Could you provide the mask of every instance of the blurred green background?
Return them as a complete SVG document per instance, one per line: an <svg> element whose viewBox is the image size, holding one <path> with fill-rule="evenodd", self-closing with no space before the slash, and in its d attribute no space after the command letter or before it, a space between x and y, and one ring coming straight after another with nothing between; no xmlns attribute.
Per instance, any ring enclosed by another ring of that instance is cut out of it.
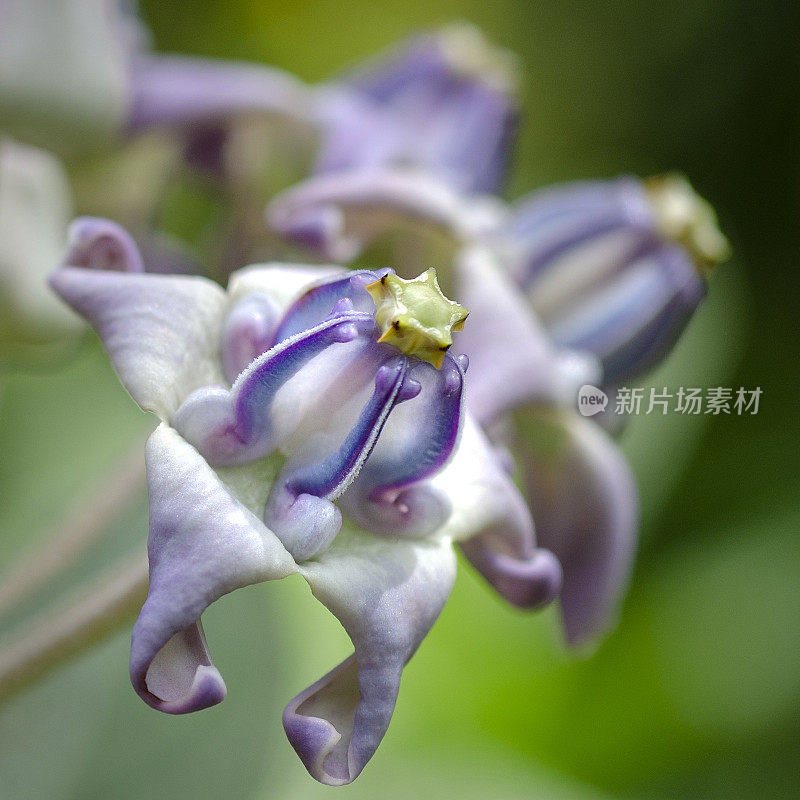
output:
<svg viewBox="0 0 800 800"><path fill-rule="evenodd" d="M758 416L636 418L623 438L643 490L644 527L636 571L618 630L592 655L575 659L560 646L553 612L531 616L505 606L464 567L443 615L406 671L395 718L377 755L353 786L336 790L315 785L284 738L279 717L286 701L349 653L347 637L299 580L253 587L223 599L203 617L215 658L230 688L226 703L191 718L173 718L150 711L131 691L127 676L128 634L121 634L0 710L0 798L312 798L339 791L351 798L409 798L426 791L436 798L800 798L800 530L797 391L800 267L800 8L795 2L566 2L562 0L469 2L193 0L147 1L141 7L159 49L262 61L294 71L306 80L319 80L418 29L461 18L477 23L496 42L519 53L524 70L524 119L507 196L560 180L682 170L716 207L736 254L712 279L708 302L652 385L763 388ZM93 339L62 370L7 374L0 398L0 562L27 548L90 479L100 476L140 430L152 425L120 387ZM145 499L117 523L115 542L145 541Z"/></svg>

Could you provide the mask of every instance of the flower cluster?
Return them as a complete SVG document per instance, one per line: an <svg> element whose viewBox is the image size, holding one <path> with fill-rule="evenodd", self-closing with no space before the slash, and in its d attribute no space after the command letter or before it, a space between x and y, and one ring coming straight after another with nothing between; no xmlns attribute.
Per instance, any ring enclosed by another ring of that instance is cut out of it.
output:
<svg viewBox="0 0 800 800"><path fill-rule="evenodd" d="M0 230L14 233L10 248L0 235L0 286L37 286L50 266L54 291L97 330L123 384L137 403L162 419L147 445L150 588L133 633L130 669L134 689L153 708L178 715L221 702L227 690L209 655L200 616L219 597L242 586L300 573L354 641L353 655L289 703L283 715L286 734L313 777L328 784L350 783L361 772L388 728L403 667L435 622L456 576L453 543L501 596L522 608L538 608L558 598L569 644L593 642L610 629L629 578L638 529L635 482L602 414L588 420L577 412L577 388L589 382L610 391L662 360L705 294L707 269L728 253L711 208L677 175L645 181L630 177L544 189L510 205L497 197L518 117L515 60L465 24L422 35L335 81L312 87L271 68L152 54L141 26L110 3L94 0L94 12L47 8L47 34L76 56L64 69L21 43L33 27L38 3L0 3L0 126L24 144L0 138ZM67 227L71 204L67 179L47 147L68 158L79 147L112 150L112 160L141 156L143 142L156 148L162 167L140 204L108 203L131 212L112 221L84 215ZM176 175L197 174L221 188L229 224L200 238L218 237L209 262L153 224L156 197ZM311 173L279 193L269 174L275 162L292 160L303 149ZM63 335L30 303L27 324ZM7 293L16 310L23 308L18 291ZM369 269L350 268L354 259L369 259ZM109 69L88 68L90 57Z"/></svg>

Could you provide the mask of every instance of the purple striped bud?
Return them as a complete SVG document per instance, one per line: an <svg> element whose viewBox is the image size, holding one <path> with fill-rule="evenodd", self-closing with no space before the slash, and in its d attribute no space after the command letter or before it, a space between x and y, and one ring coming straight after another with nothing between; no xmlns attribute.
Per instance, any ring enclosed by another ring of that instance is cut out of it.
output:
<svg viewBox="0 0 800 800"><path fill-rule="evenodd" d="M541 191L518 203L495 241L511 271L527 295L557 345L594 352L603 362L606 383L611 383L637 375L660 361L670 350L705 294L705 275L712 265L728 257L728 243L717 227L715 213L680 176L672 175L646 181L625 177L611 181L569 184Z"/></svg>

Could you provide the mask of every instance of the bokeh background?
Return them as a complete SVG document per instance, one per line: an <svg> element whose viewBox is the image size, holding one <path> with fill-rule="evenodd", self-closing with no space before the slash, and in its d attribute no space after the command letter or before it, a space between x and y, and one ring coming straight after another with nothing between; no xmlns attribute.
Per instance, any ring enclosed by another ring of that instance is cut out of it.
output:
<svg viewBox="0 0 800 800"><path fill-rule="evenodd" d="M122 633L0 709L0 798L315 798L334 791L355 798L533 798L583 800L606 798L800 798L800 489L797 386L800 298L800 7L794 2L683 0L679 3L494 0L372 0L147 0L141 7L158 49L260 61L291 70L307 80L320 80L415 30L462 18L476 23L496 42L519 53L524 70L523 125L508 188L509 198L554 181L681 169L716 207L736 255L713 276L708 300L670 360L650 379L653 385L763 388L758 416L636 418L622 438L642 488L644 523L637 567L618 629L594 654L568 655L559 643L554 613L527 615L503 604L464 566L441 618L407 669L395 717L382 747L354 786L327 790L308 777L284 737L279 716L286 701L348 654L349 640L299 579L245 589L216 603L203 618L216 661L229 686L226 703L188 719L153 713L132 693L127 678L128 633ZM58 370L6 369L0 404L0 564L23 552L153 422L138 410L119 386L96 341L89 338ZM121 517L96 563L146 532L146 500ZM84 574L77 568L53 592L70 592Z"/></svg>

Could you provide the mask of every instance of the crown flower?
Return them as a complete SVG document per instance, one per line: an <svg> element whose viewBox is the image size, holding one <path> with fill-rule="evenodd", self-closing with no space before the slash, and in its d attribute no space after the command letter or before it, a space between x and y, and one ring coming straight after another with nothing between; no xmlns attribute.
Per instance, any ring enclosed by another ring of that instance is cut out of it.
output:
<svg viewBox="0 0 800 800"><path fill-rule="evenodd" d="M338 617L353 641L355 654L289 703L283 716L287 736L312 775L326 784L352 782L374 753L390 722L402 669L436 619L455 577L454 540L472 548L486 578L522 606L547 604L560 590L561 567L552 555L536 546L531 520L517 489L496 462L481 431L462 411L466 358L442 352L439 369L413 350L383 342L369 286L399 286L408 318L436 324L440 317L463 321L466 311L437 292L432 273L418 281L398 282L392 272L276 265L251 267L233 274L227 292L204 278L163 276L61 267L51 279L57 293L96 328L124 385L142 408L156 412L163 421L148 441L146 457L150 503L150 588L133 633L131 655L132 684L146 704L177 715L220 703L227 690L209 655L200 619L210 602L239 587L300 572L318 598Z"/></svg>
<svg viewBox="0 0 800 800"><path fill-rule="evenodd" d="M608 420L581 418L574 405L579 386L588 383L612 388L658 364L670 351L706 293L706 275L713 264L725 258L729 248L710 206L678 175L647 181L632 178L563 185L535 193L511 205L457 186L440 166L417 174L387 156L381 160L353 158L346 172L316 175L276 197L268 208L268 218L277 230L316 249L320 255L352 260L370 243L398 230L416 239L414 263L429 252L442 252L441 240L449 243L446 273L470 311L470 324L456 337L457 345L471 358L473 377L467 387L467 407L494 436L500 451L516 455L541 543L559 557L565 575L560 604L567 641L576 645L591 641L610 629L629 579L636 543L638 504L635 480L615 443L599 426ZM485 564L468 545L464 553L480 570Z"/></svg>

